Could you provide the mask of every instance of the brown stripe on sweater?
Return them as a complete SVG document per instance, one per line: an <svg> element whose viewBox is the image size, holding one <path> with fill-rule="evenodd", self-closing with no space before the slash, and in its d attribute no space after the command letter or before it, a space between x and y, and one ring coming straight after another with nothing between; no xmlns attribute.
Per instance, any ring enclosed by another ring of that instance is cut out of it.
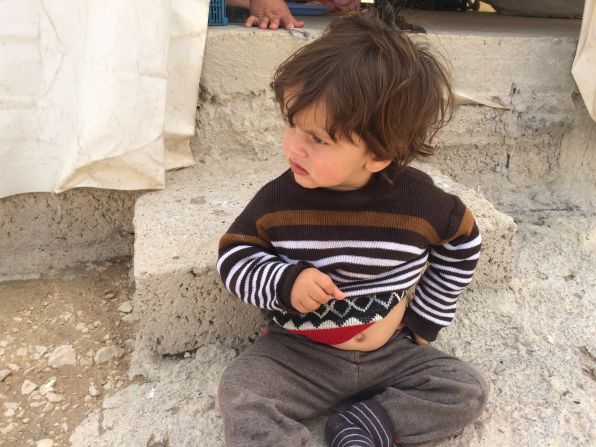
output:
<svg viewBox="0 0 596 447"><path fill-rule="evenodd" d="M470 210L466 208L463 216L459 226L455 234L448 240L440 242L443 244L450 241L455 239L461 236L469 236L474 228L475 221L473 216Z"/></svg>
<svg viewBox="0 0 596 447"><path fill-rule="evenodd" d="M367 211L362 212L319 211L301 210L295 211L282 211L265 214L257 220L257 232L262 236L268 229L281 226L304 225L327 226L350 226L391 228L411 231L421 235L432 245L440 243L440 237L432 225L424 219L407 215Z"/></svg>
<svg viewBox="0 0 596 447"><path fill-rule="evenodd" d="M226 233L220 238L219 245L219 249L225 248L230 245L241 244L247 244L260 246L265 248L269 248L269 243L265 241L259 237L234 233Z"/></svg>

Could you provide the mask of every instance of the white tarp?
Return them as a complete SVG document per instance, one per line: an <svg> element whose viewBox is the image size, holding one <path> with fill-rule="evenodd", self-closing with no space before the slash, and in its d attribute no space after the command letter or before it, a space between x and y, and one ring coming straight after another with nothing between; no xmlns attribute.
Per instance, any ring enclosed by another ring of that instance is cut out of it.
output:
<svg viewBox="0 0 596 447"><path fill-rule="evenodd" d="M596 121L596 2L593 0L586 0L584 7L584 11L576 55L572 68L572 74L592 119Z"/></svg>
<svg viewBox="0 0 596 447"><path fill-rule="evenodd" d="M27 192L58 192L77 187L92 187L112 189L151 189L164 187L166 169L187 166L193 164L189 141L194 132L197 95L207 27L209 0L3 0L0 6L0 197Z"/></svg>

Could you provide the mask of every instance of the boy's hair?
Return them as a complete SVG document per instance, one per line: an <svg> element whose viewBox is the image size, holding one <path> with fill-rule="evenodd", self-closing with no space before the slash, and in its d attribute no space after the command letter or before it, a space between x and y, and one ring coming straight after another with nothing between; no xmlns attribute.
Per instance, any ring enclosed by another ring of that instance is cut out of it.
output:
<svg viewBox="0 0 596 447"><path fill-rule="evenodd" d="M373 10L340 16L333 19L321 37L301 48L280 65L271 84L283 113L292 125L296 113L320 102L326 106L327 116L326 130L332 139L345 138L353 142L353 133L361 137L372 152L382 160L392 160L391 166L395 169L405 166L418 155L430 155L434 151L430 144L432 138L451 118L454 100L450 77L443 66L424 44L415 43L398 27L399 19L387 9ZM289 90L296 93L290 98Z"/></svg>

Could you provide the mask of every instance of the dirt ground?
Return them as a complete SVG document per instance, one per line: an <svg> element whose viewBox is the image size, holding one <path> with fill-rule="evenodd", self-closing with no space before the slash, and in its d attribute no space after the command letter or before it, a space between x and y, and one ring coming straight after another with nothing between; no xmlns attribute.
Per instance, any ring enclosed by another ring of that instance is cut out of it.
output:
<svg viewBox="0 0 596 447"><path fill-rule="evenodd" d="M127 289L130 260L120 260L99 264L88 264L47 277L33 280L0 283L0 408L0 446L39 445L45 447L67 445L71 433L90 411L101 405L103 398L130 384L127 375L136 327L130 316L131 309Z"/></svg>

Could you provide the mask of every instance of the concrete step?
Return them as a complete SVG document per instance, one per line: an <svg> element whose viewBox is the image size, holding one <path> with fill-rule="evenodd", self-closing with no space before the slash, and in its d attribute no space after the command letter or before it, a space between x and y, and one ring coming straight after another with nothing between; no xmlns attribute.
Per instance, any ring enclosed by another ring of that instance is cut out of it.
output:
<svg viewBox="0 0 596 447"><path fill-rule="evenodd" d="M581 21L573 19L548 19L500 16L495 14L436 11L411 11L408 20L426 28L427 34L412 37L428 41L434 51L441 53L448 63L460 101L460 106L453 120L434 140L439 149L435 162L444 173L465 184L498 189L507 181L523 187L565 177L565 182L575 184L591 177L594 167L593 147L572 131L577 127L585 128L584 119L588 116L569 70L575 54ZM269 85L276 67L293 51L307 42L293 37L285 30L263 32L238 25L209 28L201 77L201 94L197 116L197 133L192 142L195 160L207 156L223 158L241 156L254 159L267 159L276 154L283 125ZM307 17L305 28L313 39L320 34L330 19L326 17ZM561 172L566 160L572 160L581 175ZM590 129L596 129L596 124L590 121Z"/></svg>
<svg viewBox="0 0 596 447"><path fill-rule="evenodd" d="M135 235L134 264L135 294L135 306L140 318L140 340L160 354L180 353L217 340L246 339L255 335L263 323L259 310L243 303L225 290L215 268L218 240L254 194L263 184L279 175L286 167L280 157L266 161L249 161L238 159L224 163L217 160L168 174L168 189L147 194L137 200L134 219ZM478 193L450 179L428 165L418 166L430 174L439 186L460 196L473 211L483 232L484 247L473 288L491 287L511 277L513 264L515 224L511 218L498 211Z"/></svg>

